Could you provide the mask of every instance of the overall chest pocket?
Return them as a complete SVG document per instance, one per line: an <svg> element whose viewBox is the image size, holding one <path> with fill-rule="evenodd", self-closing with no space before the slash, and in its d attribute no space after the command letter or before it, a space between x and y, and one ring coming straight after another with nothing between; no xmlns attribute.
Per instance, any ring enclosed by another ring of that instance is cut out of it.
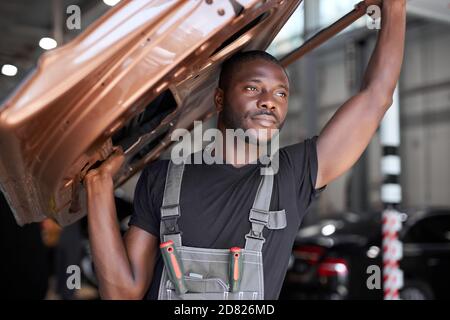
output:
<svg viewBox="0 0 450 320"><path fill-rule="evenodd" d="M187 276L185 276L185 281L188 292L177 296L173 283L169 280L166 281L166 291L165 295L168 300L260 300L264 298L259 291L251 291L229 292L229 287L221 278L198 279Z"/></svg>
<svg viewBox="0 0 450 320"><path fill-rule="evenodd" d="M185 283L189 293L222 293L228 291L229 289L228 285L223 280L219 278L215 278L201 279L188 276L184 276ZM173 284L169 279L166 284L166 288L169 289L174 290Z"/></svg>

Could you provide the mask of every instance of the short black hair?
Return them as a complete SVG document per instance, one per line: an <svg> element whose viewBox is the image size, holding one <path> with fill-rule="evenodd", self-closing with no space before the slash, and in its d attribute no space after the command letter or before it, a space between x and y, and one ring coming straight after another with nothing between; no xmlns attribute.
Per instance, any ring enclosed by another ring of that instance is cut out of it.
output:
<svg viewBox="0 0 450 320"><path fill-rule="evenodd" d="M246 62L255 61L253 60L261 59L279 66L284 70L287 76L286 71L280 61L276 58L270 54L264 51L258 50L253 50L251 51L239 52L233 55L229 58L223 62L219 78L219 86L222 90L226 90L234 70L241 65Z"/></svg>

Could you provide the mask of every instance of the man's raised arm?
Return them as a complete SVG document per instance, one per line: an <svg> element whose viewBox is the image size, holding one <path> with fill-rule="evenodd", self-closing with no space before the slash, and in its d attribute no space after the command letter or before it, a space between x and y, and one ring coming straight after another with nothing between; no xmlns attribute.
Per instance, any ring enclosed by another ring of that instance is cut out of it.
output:
<svg viewBox="0 0 450 320"><path fill-rule="evenodd" d="M320 134L317 143L318 169L316 188L322 187L335 179L346 171L356 162L368 145L384 115L392 103L392 97L399 77L403 59L406 17L406 0L384 0L382 6L382 24L377 43L366 71L361 91L341 106L326 125Z"/></svg>

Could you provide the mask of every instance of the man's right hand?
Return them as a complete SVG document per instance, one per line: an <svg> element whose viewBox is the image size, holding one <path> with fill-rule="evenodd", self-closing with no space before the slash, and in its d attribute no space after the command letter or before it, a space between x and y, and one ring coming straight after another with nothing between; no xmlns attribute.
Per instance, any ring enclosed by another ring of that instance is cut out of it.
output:
<svg viewBox="0 0 450 320"><path fill-rule="evenodd" d="M94 182L99 178L113 178L115 174L119 171L122 166L124 162L124 155L121 147L115 147L114 152L97 168L89 170L84 179L85 184L89 184Z"/></svg>
<svg viewBox="0 0 450 320"><path fill-rule="evenodd" d="M135 226L130 227L122 240L122 238L117 220L117 214L115 205L113 177L120 169L124 162L124 156L121 148L116 148L114 152L97 168L90 170L84 178L87 193L88 213L88 228L92 254L99 286L100 296L105 299L142 299L152 280L155 259L158 248L158 238L151 234Z"/></svg>

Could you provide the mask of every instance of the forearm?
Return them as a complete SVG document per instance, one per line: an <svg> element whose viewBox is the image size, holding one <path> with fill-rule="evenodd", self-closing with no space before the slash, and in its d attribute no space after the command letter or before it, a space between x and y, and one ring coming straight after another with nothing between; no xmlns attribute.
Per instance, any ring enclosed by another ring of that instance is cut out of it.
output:
<svg viewBox="0 0 450 320"><path fill-rule="evenodd" d="M381 29L376 46L368 65L364 78L362 89L369 91L374 98L379 98L383 100L383 104L389 104L385 107L388 107L399 78L404 52L405 31L406 17L406 0L384 0L382 8Z"/></svg>
<svg viewBox="0 0 450 320"><path fill-rule="evenodd" d="M338 110L326 125L320 134L317 144L318 170L316 188L326 185L348 170L356 162L368 145L385 113L391 104L392 98L399 76L403 57L405 29L405 0L384 0L382 12L382 29L379 35L378 41L366 72L361 92L350 99Z"/></svg>
<svg viewBox="0 0 450 320"><path fill-rule="evenodd" d="M121 236L115 208L114 197L114 190L112 178L99 175L87 179L86 183L88 203L88 227L93 259L99 284L100 297L109 299L114 298L123 298L128 299L134 297L137 290L132 268L129 260L124 242Z"/></svg>

